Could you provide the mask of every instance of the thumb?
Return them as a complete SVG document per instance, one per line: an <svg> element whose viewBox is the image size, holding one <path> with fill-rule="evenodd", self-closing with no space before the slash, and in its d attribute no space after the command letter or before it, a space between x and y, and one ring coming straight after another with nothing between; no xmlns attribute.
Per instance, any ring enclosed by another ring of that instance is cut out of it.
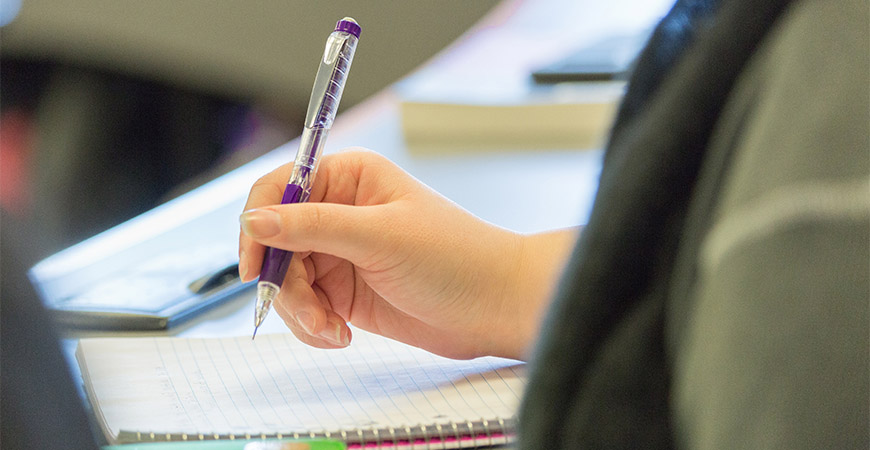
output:
<svg viewBox="0 0 870 450"><path fill-rule="evenodd" d="M356 265L360 265L385 244L382 215L378 213L382 206L356 206L328 203L300 203L298 204L275 205L246 211L240 217L241 228L243 233L259 244L296 252L313 252L329 254L348 260Z"/></svg>

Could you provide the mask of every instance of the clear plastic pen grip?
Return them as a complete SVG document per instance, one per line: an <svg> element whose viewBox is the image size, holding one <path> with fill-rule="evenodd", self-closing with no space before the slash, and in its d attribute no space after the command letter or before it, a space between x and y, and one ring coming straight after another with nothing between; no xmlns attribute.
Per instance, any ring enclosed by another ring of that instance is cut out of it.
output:
<svg viewBox="0 0 870 450"><path fill-rule="evenodd" d="M310 195L312 184L318 168L320 158L329 129L327 128L311 128L305 127L300 138L300 150L297 154L294 164L293 170L287 184L297 185L302 189L299 198L293 202L297 203L307 202Z"/></svg>

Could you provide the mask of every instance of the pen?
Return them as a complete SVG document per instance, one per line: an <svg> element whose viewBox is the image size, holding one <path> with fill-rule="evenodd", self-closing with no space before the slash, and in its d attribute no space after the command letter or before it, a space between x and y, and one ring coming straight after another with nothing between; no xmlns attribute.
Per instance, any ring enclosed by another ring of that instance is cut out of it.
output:
<svg viewBox="0 0 870 450"><path fill-rule="evenodd" d="M337 22L334 30L328 37L325 50L319 66L309 103L299 147L291 174L283 195L281 204L300 203L308 200L322 150L328 133L334 120L359 37L361 28L354 19L346 17ZM259 327L268 313L272 302L277 296L293 255L290 251L267 247L257 286L253 340Z"/></svg>

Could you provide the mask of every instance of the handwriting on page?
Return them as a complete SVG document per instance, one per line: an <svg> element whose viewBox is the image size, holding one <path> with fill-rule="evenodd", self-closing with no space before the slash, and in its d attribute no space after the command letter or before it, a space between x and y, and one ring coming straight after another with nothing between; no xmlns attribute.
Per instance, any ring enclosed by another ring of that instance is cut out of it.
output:
<svg viewBox="0 0 870 450"><path fill-rule="evenodd" d="M524 385L522 366L513 361L491 358L468 361L456 361L435 356L424 351L356 330L351 348L339 350L319 350L301 344L290 334L265 335L255 341L242 338L208 339L185 339L159 338L138 340L135 351L126 346L128 358L104 362L118 370L131 372L128 376L153 378L150 383L131 382L129 386L156 386L150 392L127 392L124 396L96 394L103 398L127 398L103 406L105 412L125 417L116 424L122 429L134 429L146 423L160 431L209 434L220 431L239 434L282 433L286 434L345 430L398 428L423 424L451 424L514 416ZM148 405L129 412L131 404Z"/></svg>

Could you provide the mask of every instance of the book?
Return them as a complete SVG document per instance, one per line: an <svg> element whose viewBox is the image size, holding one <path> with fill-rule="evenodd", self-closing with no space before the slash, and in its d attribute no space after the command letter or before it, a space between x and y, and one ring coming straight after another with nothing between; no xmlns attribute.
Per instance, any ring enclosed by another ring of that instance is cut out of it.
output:
<svg viewBox="0 0 870 450"><path fill-rule="evenodd" d="M100 426L110 444L150 441L206 440L216 439L325 438L343 441L351 448L413 449L418 448L463 448L505 444L513 441L516 411L526 383L524 363L492 357L454 361L356 328L350 347L336 350L315 349L300 342L291 334L265 334L252 341L248 336L217 338L141 337L131 338L90 338L80 340L76 352L86 392Z"/></svg>
<svg viewBox="0 0 870 450"><path fill-rule="evenodd" d="M400 104L400 114L404 139L409 151L419 154L429 154L446 151L461 152L486 150L565 149L595 149L603 147L625 89L625 81L607 81L567 83L550 86L534 86L530 80L527 86L517 87L513 94L506 89L499 100L487 100L478 95L460 99L447 96L437 99L420 95L404 95Z"/></svg>
<svg viewBox="0 0 870 450"><path fill-rule="evenodd" d="M647 30L615 31L603 39L572 38L546 27L531 28L523 21L509 19L495 28L484 28L457 42L449 51L437 56L428 64L397 83L395 89L400 99L401 128L409 151L417 153L490 149L595 149L603 145L626 88L625 73L647 38ZM564 78L566 69L582 76ZM566 27L578 27L572 21Z"/></svg>
<svg viewBox="0 0 870 450"><path fill-rule="evenodd" d="M626 86L624 80L608 80L555 83L535 83L532 76L533 67L541 64L536 57L526 61L510 56L514 52L526 55L537 55L543 52L530 49L528 39L481 32L465 42L455 51L440 58L397 84L402 132L408 151L420 154L449 151L460 152L492 149L499 150L522 149L595 149L603 145Z"/></svg>
<svg viewBox="0 0 870 450"><path fill-rule="evenodd" d="M396 84L395 90L400 100L401 127L409 152L423 154L488 150L576 150L601 148L605 143L626 87L627 72L649 37L652 27L671 6L667 1L633 2L611 2L539 0L504 2L475 27L440 54Z"/></svg>

